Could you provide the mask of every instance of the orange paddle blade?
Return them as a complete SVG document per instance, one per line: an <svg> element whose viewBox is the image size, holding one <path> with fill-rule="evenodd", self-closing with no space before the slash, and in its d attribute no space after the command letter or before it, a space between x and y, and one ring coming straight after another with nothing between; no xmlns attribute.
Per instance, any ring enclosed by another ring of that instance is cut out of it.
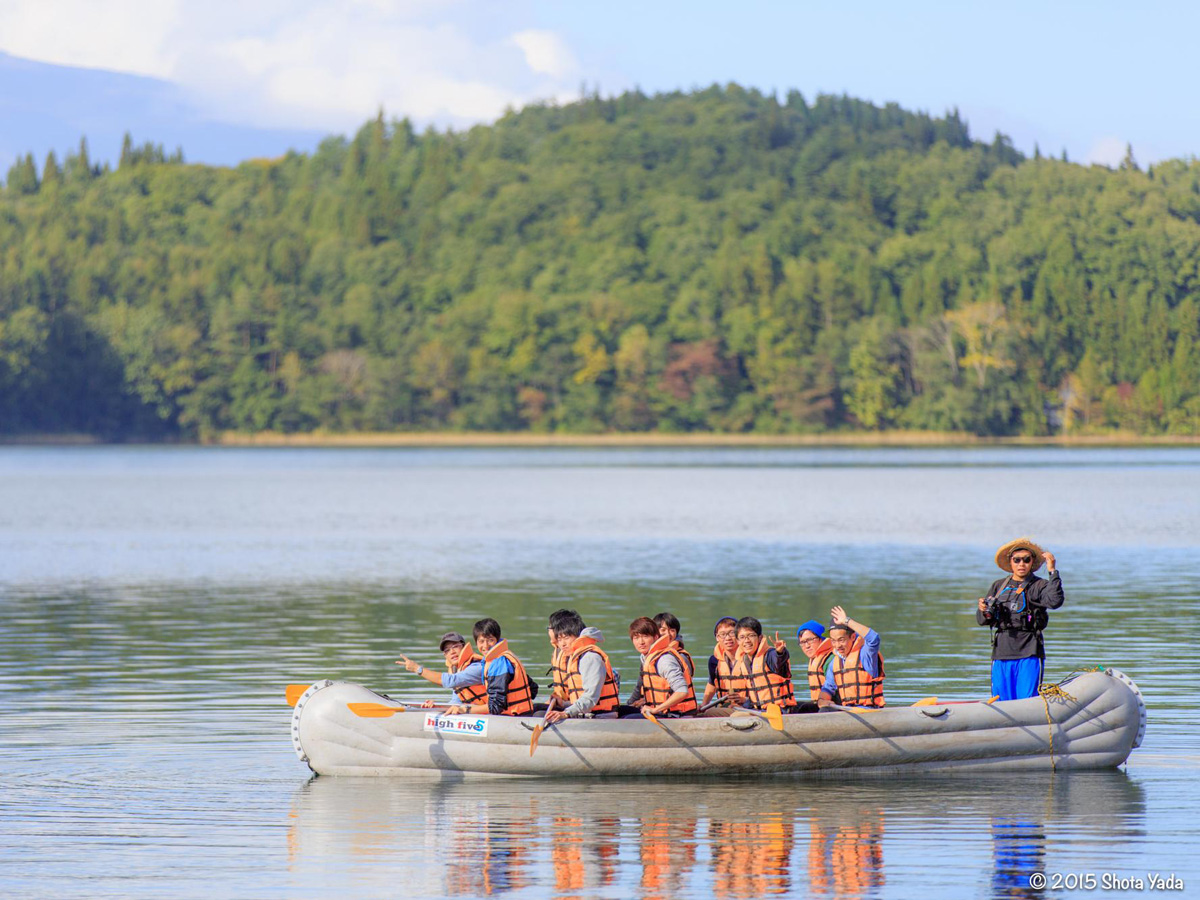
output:
<svg viewBox="0 0 1200 900"><path fill-rule="evenodd" d="M665 725L657 719L658 718L643 707L642 712L643 717L652 722L664 730L668 730Z"/></svg>
<svg viewBox="0 0 1200 900"><path fill-rule="evenodd" d="M765 717L772 728L777 731L783 731L783 724L782 711L778 704L774 703L768 703L764 710Z"/></svg>
<svg viewBox="0 0 1200 900"><path fill-rule="evenodd" d="M986 701L985 700L986 704L990 705L999 699L999 695L995 695Z"/></svg>
<svg viewBox="0 0 1200 900"><path fill-rule="evenodd" d="M294 707L304 692L308 689L309 685L305 684L287 684L285 695L288 705Z"/></svg>
<svg viewBox="0 0 1200 900"><path fill-rule="evenodd" d="M914 707L929 706L936 705L938 701L938 697L935 696L931 697L927 697L910 704Z"/></svg>
<svg viewBox="0 0 1200 900"><path fill-rule="evenodd" d="M356 716L370 718L382 718L406 711L406 707L402 706L391 706L375 703L367 703L348 703L347 706Z"/></svg>
<svg viewBox="0 0 1200 900"><path fill-rule="evenodd" d="M537 747L541 734L544 729L544 725L540 723L533 729L530 744L530 756L532 757Z"/></svg>

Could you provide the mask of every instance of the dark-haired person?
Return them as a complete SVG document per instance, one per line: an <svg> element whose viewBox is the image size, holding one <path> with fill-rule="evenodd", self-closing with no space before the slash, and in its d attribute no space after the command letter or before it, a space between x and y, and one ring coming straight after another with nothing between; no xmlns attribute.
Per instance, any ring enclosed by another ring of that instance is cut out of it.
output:
<svg viewBox="0 0 1200 900"><path fill-rule="evenodd" d="M850 618L840 605L831 609L832 624L828 630L829 638L834 654L832 669L820 691L818 706L823 708L832 704L834 695L839 696L839 705L848 707L881 708L885 705L882 688L884 677L884 663L880 652L881 638L874 630Z"/></svg>
<svg viewBox="0 0 1200 900"><path fill-rule="evenodd" d="M679 619L670 612L661 612L652 619L659 629L659 635L667 635L685 660L689 668L689 677L694 678L695 670L695 663L690 654L686 651L684 643L680 637L682 629Z"/></svg>
<svg viewBox="0 0 1200 900"><path fill-rule="evenodd" d="M763 635L761 623L755 617L744 617L737 622L737 639L741 655L734 670L745 678L747 699L746 705L761 710L771 703L777 704L785 711L789 711L795 704L790 667L790 657L784 640L780 639L777 631L773 642Z"/></svg>
<svg viewBox="0 0 1200 900"><path fill-rule="evenodd" d="M485 618L476 622L473 629L473 637L479 650L483 655L482 682L486 690L486 697L483 701L448 707L447 714L463 713L520 716L530 714L533 709L533 700L537 693L537 686L529 679L523 666L502 638L500 625L495 619Z"/></svg>
<svg viewBox="0 0 1200 900"><path fill-rule="evenodd" d="M706 705L716 697L725 697L730 705L739 705L746 701L746 676L737 670L737 662L741 655L737 639L737 618L723 615L714 626L715 647L708 661L708 680L701 705ZM723 716L729 713L728 707L718 706L705 711L702 715Z"/></svg>
<svg viewBox="0 0 1200 900"><path fill-rule="evenodd" d="M440 638L439 647L448 671L444 673L429 669L403 655L396 663L434 684L454 691L461 704L472 705L486 701L487 693L483 678L483 657L474 652L464 636L456 632L447 632ZM427 708L435 705L434 701L430 700L421 705Z"/></svg>
<svg viewBox="0 0 1200 900"><path fill-rule="evenodd" d="M552 651L550 666L546 673L551 679L551 696L557 700L557 704L564 708L567 704L566 669L566 651L560 651L555 640L555 625L567 618L578 615L574 610L560 609L550 614L547 632Z"/></svg>
<svg viewBox="0 0 1200 900"><path fill-rule="evenodd" d="M697 708L690 667L669 633L660 633L660 627L648 617L639 617L630 624L629 631L631 641L640 654L641 663L639 680L641 689L642 709L656 716L676 716L692 714ZM630 717L637 717L641 712L635 712Z"/></svg>
<svg viewBox="0 0 1200 900"><path fill-rule="evenodd" d="M1019 538L1000 546L995 557L997 567L1010 574L992 583L986 598L978 599L976 612L977 624L992 628L992 693L1002 700L1021 699L1038 695L1044 667L1045 654L1043 632L1049 620L1048 610L1062 607L1065 597L1054 554L1045 550L1028 538ZM1033 573L1045 562L1048 577L1044 579Z"/></svg>
<svg viewBox="0 0 1200 900"><path fill-rule="evenodd" d="M831 642L825 635L825 627L815 620L810 620L799 626L797 633L798 644L807 658L807 679L809 691L809 701L798 701L797 712L813 712L817 710L820 691L832 670L833 654ZM832 701L837 702L838 698L834 696Z"/></svg>
<svg viewBox="0 0 1200 900"><path fill-rule="evenodd" d="M576 611L567 611L551 625L557 649L566 653L566 687L568 704L566 708L550 710L545 714L545 721L550 724L564 719L615 713L619 702L616 677L606 653L599 648L600 638L594 634L584 635L585 624Z"/></svg>

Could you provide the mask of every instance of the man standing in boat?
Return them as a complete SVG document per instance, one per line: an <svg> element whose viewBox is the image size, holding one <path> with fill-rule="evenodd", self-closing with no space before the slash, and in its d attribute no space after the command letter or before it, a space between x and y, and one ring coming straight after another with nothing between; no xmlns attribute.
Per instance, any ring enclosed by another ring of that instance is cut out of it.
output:
<svg viewBox="0 0 1200 900"><path fill-rule="evenodd" d="M977 624L992 628L992 693L1002 701L1037 696L1043 674L1045 654L1042 632L1048 623L1048 610L1061 608L1065 598L1054 554L1042 548L1029 538L1019 538L1000 546L995 557L996 566L1010 574L992 583L986 597L978 600L976 612ZM1034 574L1045 562L1048 577L1044 579Z"/></svg>

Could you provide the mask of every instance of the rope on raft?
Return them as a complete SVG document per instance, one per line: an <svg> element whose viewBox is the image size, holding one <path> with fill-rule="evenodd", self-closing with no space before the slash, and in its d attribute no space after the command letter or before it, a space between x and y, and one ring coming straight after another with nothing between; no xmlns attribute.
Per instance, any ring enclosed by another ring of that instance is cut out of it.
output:
<svg viewBox="0 0 1200 900"><path fill-rule="evenodd" d="M1090 666L1074 669L1057 683L1039 686L1038 692L1044 703L1048 727L1048 738L1052 770L1056 772L1056 761L1053 748L1053 723L1050 713L1049 702L1052 698L1057 702L1078 702L1076 697L1064 690L1063 686L1071 681L1079 674L1105 671L1105 666Z"/></svg>

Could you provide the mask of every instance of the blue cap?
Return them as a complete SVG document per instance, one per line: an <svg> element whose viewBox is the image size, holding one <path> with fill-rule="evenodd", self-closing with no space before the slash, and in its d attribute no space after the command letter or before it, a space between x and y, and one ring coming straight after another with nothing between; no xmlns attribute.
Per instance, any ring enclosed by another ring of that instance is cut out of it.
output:
<svg viewBox="0 0 1200 900"><path fill-rule="evenodd" d="M721 622L726 621L732 621L736 625L738 619L735 617L726 615L719 618L714 625L714 636L716 633L717 628Z"/></svg>
<svg viewBox="0 0 1200 900"><path fill-rule="evenodd" d="M809 620L798 627L797 636L797 640L805 630L811 631L819 639L823 637L825 630L824 625L814 620Z"/></svg>

